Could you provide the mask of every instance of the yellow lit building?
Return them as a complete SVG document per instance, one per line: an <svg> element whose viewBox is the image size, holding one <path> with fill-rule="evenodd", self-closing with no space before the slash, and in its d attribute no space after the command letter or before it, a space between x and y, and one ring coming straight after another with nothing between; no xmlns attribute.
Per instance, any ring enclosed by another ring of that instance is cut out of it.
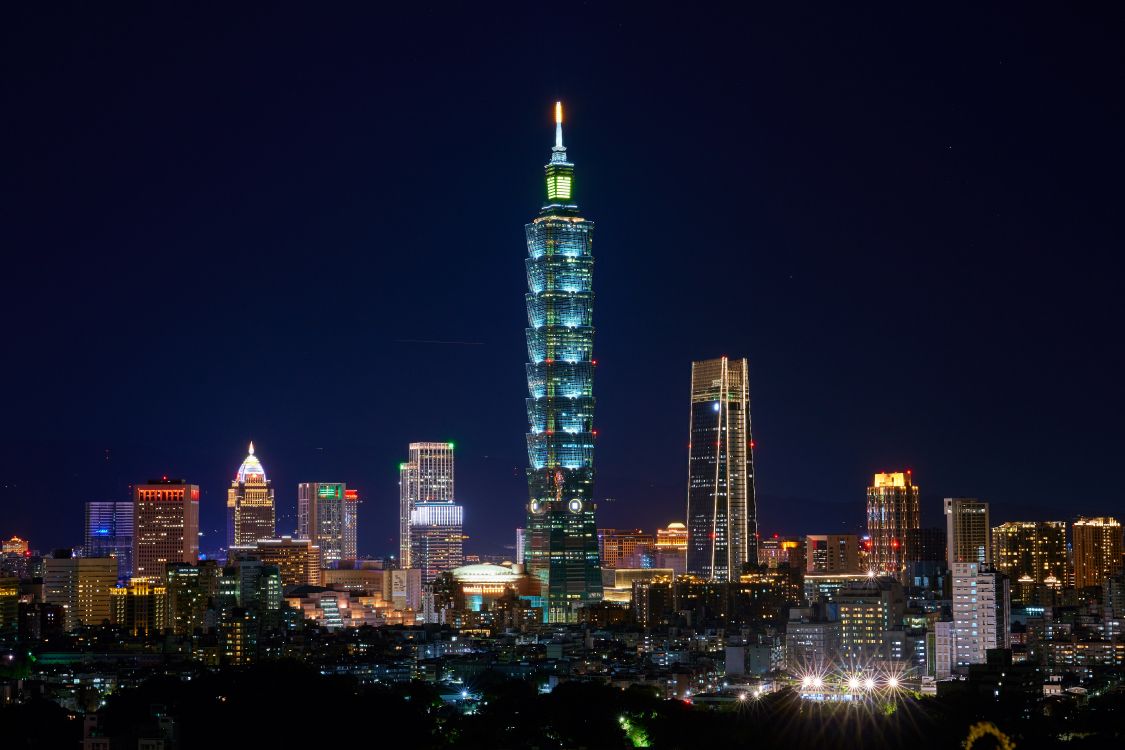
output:
<svg viewBox="0 0 1125 750"><path fill-rule="evenodd" d="M1122 570L1122 526L1115 518L1108 517L1088 518L1079 517L1072 526L1073 562L1075 587L1102 586L1107 578Z"/></svg>
<svg viewBox="0 0 1125 750"><path fill-rule="evenodd" d="M275 512L274 491L255 452L253 442L250 442L248 454L240 466L228 492L227 506L228 512L228 546L251 545L260 539L269 539L275 536Z"/></svg>
<svg viewBox="0 0 1125 750"><path fill-rule="evenodd" d="M1043 584L1049 576L1061 581L1067 578L1068 560L1066 540L1066 521L1014 521L1004 523L992 529L992 567L1020 583L1021 595L1035 590L1033 585L1029 590L1025 584Z"/></svg>
<svg viewBox="0 0 1125 750"><path fill-rule="evenodd" d="M118 571L116 559L111 557L99 558L49 558L44 561L44 597L46 602L61 605L64 609L64 625L67 630L72 630L81 625L97 626L111 618L110 593L116 584Z"/></svg>
<svg viewBox="0 0 1125 750"><path fill-rule="evenodd" d="M920 529L920 489L913 483L911 471L875 474L872 485L867 489L867 526L871 544L869 563L876 572L898 576L905 568L905 563L911 559L908 543L908 531Z"/></svg>
<svg viewBox="0 0 1125 750"><path fill-rule="evenodd" d="M232 546L228 551L231 560L251 558L260 560L263 564L276 566L280 571L282 586L287 587L302 585L310 585L319 586L321 582L320 559L320 548L307 539L294 539L288 536L275 539L260 539L250 545Z"/></svg>
<svg viewBox="0 0 1125 750"><path fill-rule="evenodd" d="M111 623L124 627L127 632L133 635L157 635L167 627L167 590L164 584L157 579L145 577L133 577L127 586L114 588L110 590L111 612Z"/></svg>
<svg viewBox="0 0 1125 750"><path fill-rule="evenodd" d="M630 560L639 549L653 548L655 541L653 534L647 534L640 530L597 529L601 564L602 568L616 568L620 566L629 566Z"/></svg>
<svg viewBox="0 0 1125 750"><path fill-rule="evenodd" d="M29 543L25 540L17 536L14 536L0 545L0 551L4 554L17 554L26 555L29 551Z"/></svg>

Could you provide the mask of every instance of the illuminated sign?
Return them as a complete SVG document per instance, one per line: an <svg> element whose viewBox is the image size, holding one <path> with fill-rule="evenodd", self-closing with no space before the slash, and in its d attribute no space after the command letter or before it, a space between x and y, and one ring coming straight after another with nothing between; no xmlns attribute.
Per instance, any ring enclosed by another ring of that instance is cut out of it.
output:
<svg viewBox="0 0 1125 750"><path fill-rule="evenodd" d="M318 485L317 497L321 499L338 499L340 496L340 489L339 485Z"/></svg>

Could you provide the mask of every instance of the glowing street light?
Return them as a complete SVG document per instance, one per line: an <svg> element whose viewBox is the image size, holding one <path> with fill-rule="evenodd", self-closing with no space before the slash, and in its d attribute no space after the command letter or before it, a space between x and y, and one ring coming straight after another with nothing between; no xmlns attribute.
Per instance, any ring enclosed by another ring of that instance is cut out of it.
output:
<svg viewBox="0 0 1125 750"><path fill-rule="evenodd" d="M818 677L813 678L812 685L813 683L813 687L818 689L823 686L823 682L822 678L818 676Z"/></svg>
<svg viewBox="0 0 1125 750"><path fill-rule="evenodd" d="M848 679L848 685L849 689L853 690L857 690L860 686L860 680L854 676Z"/></svg>
<svg viewBox="0 0 1125 750"><path fill-rule="evenodd" d="M890 676L887 682L888 687L892 689L897 689L899 685L899 681L897 677Z"/></svg>
<svg viewBox="0 0 1125 750"><path fill-rule="evenodd" d="M867 690L872 690L875 686L875 682L873 678L869 677L864 680L863 686Z"/></svg>

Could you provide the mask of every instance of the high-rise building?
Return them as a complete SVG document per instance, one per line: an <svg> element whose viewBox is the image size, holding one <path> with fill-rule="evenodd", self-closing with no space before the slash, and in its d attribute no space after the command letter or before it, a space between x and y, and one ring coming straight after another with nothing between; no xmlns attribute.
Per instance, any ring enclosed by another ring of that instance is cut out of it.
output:
<svg viewBox="0 0 1125 750"><path fill-rule="evenodd" d="M274 538L276 528L276 517L274 491L255 452L253 442L249 444L248 454L240 466L228 491L227 507L228 517L228 546L253 544L259 539Z"/></svg>
<svg viewBox="0 0 1125 750"><path fill-rule="evenodd" d="M851 583L838 591L836 597L838 603L841 628L841 656L851 663L861 664L874 657L882 650L886 632L901 628L906 606L905 593L900 583L894 577L882 576Z"/></svg>
<svg viewBox="0 0 1125 750"><path fill-rule="evenodd" d="M1010 600L1009 583L1007 577L976 562L952 564L953 661L956 668L985 662L987 649L1010 648Z"/></svg>
<svg viewBox="0 0 1125 750"><path fill-rule="evenodd" d="M630 560L640 548L652 548L655 543L654 535L645 533L639 529L632 530L598 529L599 551L602 568L631 567Z"/></svg>
<svg viewBox="0 0 1125 750"><path fill-rule="evenodd" d="M127 579L132 576L133 528L133 502L94 501L86 503L84 557L115 557L118 562L119 579Z"/></svg>
<svg viewBox="0 0 1125 750"><path fill-rule="evenodd" d="M758 562L756 510L747 359L720 358L692 363L687 509L688 533L687 573L710 580L737 581L746 562Z"/></svg>
<svg viewBox="0 0 1125 750"><path fill-rule="evenodd" d="M878 573L884 573L899 576L905 569L905 564L911 557L908 541L908 532L920 528L920 499L918 486L913 483L911 471L884 473L875 474L873 484L867 489L867 527L871 542L869 564Z"/></svg>
<svg viewBox="0 0 1125 750"><path fill-rule="evenodd" d="M217 603L221 570L215 560L206 560L194 565L179 563L168 564L166 575L166 587L168 596L167 609L168 625L176 635L190 635L198 631L205 632L209 625L207 614L209 609Z"/></svg>
<svg viewBox="0 0 1125 750"><path fill-rule="evenodd" d="M946 557L947 564L951 566L955 562L976 562L986 566L991 560L989 509L988 503L974 498L944 498L947 546Z"/></svg>
<svg viewBox="0 0 1125 750"><path fill-rule="evenodd" d="M1072 537L1074 580L1075 587L1102 586L1105 580L1122 569L1122 525L1114 518L1109 517L1087 518L1081 517L1072 523Z"/></svg>
<svg viewBox="0 0 1125 750"><path fill-rule="evenodd" d="M526 366L529 396L526 401L529 429L526 437L529 456L526 559L529 571L540 580L547 622L576 621L578 607L603 598L593 496L595 431L593 425L593 346L592 237L593 223L582 218L573 197L574 165L568 161L562 138L562 107L556 103L556 142L546 169L547 200L536 218L525 227L528 255L525 263L529 290L526 299L529 325L525 332L530 362Z"/></svg>
<svg viewBox="0 0 1125 750"><path fill-rule="evenodd" d="M420 503L455 503L454 462L454 444L450 442L415 442L408 445L408 460L400 465L400 552L399 561L402 568L416 567L411 562L411 543L410 520L415 506Z"/></svg>
<svg viewBox="0 0 1125 750"><path fill-rule="evenodd" d="M995 569L1005 574L1014 582L1026 576L1035 584L1043 584L1051 575L1060 581L1067 580L1068 558L1066 539L1066 521L1011 521L992 528L992 564Z"/></svg>
<svg viewBox="0 0 1125 750"><path fill-rule="evenodd" d="M459 504L440 502L416 503L411 515L410 525L411 545L410 559L413 568L421 569L423 584L431 582L443 572L452 570L463 565L463 509Z"/></svg>
<svg viewBox="0 0 1125 750"><path fill-rule="evenodd" d="M359 496L356 489L345 489L343 513L343 532L342 536L344 560L356 560L358 556L357 545L358 515Z"/></svg>
<svg viewBox="0 0 1125 750"><path fill-rule="evenodd" d="M281 582L284 587L303 585L319 585L321 581L320 572L320 564L321 554L319 548L308 539L294 539L288 536L274 539L260 539L250 545L240 545L229 548L228 553L231 563L241 560L251 559L260 561L263 565L276 567L280 570ZM244 601L241 606L248 606Z"/></svg>
<svg viewBox="0 0 1125 750"><path fill-rule="evenodd" d="M160 580L147 577L133 577L127 585L110 589L111 622L122 627L131 635L152 635L163 631L167 626L167 589Z"/></svg>
<svg viewBox="0 0 1125 750"><path fill-rule="evenodd" d="M110 592L117 582L117 561L112 558L79 558L66 554L44 560L44 600L48 603L61 605L64 609L65 628L69 631L81 625L97 626L110 619Z"/></svg>
<svg viewBox="0 0 1125 750"><path fill-rule="evenodd" d="M514 559L515 563L521 565L525 565L526 535L526 529L522 527L517 527L516 532L515 552Z"/></svg>
<svg viewBox="0 0 1125 750"><path fill-rule="evenodd" d="M320 548L322 568L336 567L342 560L355 559L356 509L357 496L354 491L349 491L344 483L311 482L298 484L298 519L297 538L310 540Z"/></svg>
<svg viewBox="0 0 1125 750"><path fill-rule="evenodd" d="M178 479L165 478L134 487L134 541L133 558L134 576L162 578L168 563L196 563L199 555L199 487Z"/></svg>
<svg viewBox="0 0 1125 750"><path fill-rule="evenodd" d="M806 540L806 571L810 573L823 574L844 574L861 572L859 560L859 540L856 534L824 534L822 535L807 535Z"/></svg>

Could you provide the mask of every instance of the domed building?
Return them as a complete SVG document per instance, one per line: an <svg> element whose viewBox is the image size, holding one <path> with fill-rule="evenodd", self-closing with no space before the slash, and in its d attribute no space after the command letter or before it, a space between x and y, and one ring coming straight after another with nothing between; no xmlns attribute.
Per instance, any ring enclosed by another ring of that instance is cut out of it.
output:
<svg viewBox="0 0 1125 750"><path fill-rule="evenodd" d="M255 454L254 444L250 441L248 454L238 469L228 492L228 546L241 545L254 545L260 539L269 539L275 537L275 508L274 491L261 463Z"/></svg>

